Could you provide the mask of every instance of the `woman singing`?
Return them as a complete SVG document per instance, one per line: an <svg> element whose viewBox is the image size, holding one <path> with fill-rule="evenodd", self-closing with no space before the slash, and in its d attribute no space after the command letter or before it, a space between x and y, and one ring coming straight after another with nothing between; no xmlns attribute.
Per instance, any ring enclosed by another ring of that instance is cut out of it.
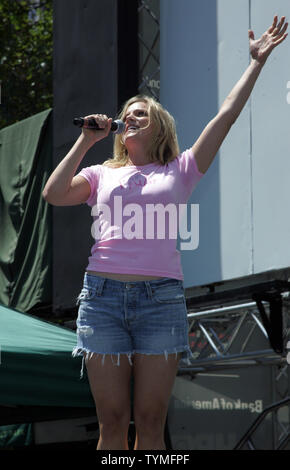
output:
<svg viewBox="0 0 290 470"><path fill-rule="evenodd" d="M94 119L101 130L89 129L86 121L79 137L72 148L51 175L43 191L43 197L52 205L63 206L87 203L92 209L93 220L92 233L95 240L84 277L83 288L78 298L77 343L72 355L82 355L87 369L91 391L95 402L100 431L97 449L128 449L128 431L131 415L130 383L133 374L134 394L134 420L136 432L135 449L165 449L164 430L169 401L180 359L188 360L191 356L188 340L187 314L179 252L176 248L177 234L173 223L179 220L180 205L185 205L195 187L209 167L226 136L242 110L271 51L287 37L285 17L280 20L275 16L272 26L256 41L253 32L249 31L251 60L249 66L222 105L218 113L209 123L193 146L183 152L179 151L174 119L158 102L146 96L138 96L126 101L119 117L125 124L124 133L115 136L113 158L76 172L86 153L95 144L109 135L112 119L102 114L95 114L85 117Z"/></svg>

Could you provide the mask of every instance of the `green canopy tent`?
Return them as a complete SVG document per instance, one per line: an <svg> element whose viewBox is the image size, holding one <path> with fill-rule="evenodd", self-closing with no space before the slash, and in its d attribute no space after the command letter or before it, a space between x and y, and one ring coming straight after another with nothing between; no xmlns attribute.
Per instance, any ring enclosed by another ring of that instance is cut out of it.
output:
<svg viewBox="0 0 290 470"><path fill-rule="evenodd" d="M39 319L4 306L0 306L0 346L1 350L0 371L0 425L6 424L25 423L95 415L95 409L87 378L80 380L80 372L83 360L79 357L73 358L71 354L76 342L76 333L70 330Z"/></svg>
<svg viewBox="0 0 290 470"><path fill-rule="evenodd" d="M76 334L72 331L44 321L22 312L27 312L39 305L50 305L52 296L52 231L51 208L40 195L51 171L53 122L51 108L42 112L0 130L0 442L5 441L3 425L12 425L27 426L22 423L34 423L41 421L66 419L90 416L95 416L95 409L87 378L80 380L81 358L72 358L71 352L76 343ZM19 428L15 434L24 436L25 430ZM23 439L24 444L30 439Z"/></svg>
<svg viewBox="0 0 290 470"><path fill-rule="evenodd" d="M0 130L0 303L24 312L31 310L36 304L51 304L51 255L51 234L52 230L51 209L41 196L42 191L51 171L52 139L52 111L49 109Z"/></svg>

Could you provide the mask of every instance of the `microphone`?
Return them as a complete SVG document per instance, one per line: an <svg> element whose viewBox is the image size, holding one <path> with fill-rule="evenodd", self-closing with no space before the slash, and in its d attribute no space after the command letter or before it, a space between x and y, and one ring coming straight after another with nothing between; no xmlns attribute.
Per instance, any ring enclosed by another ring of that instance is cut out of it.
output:
<svg viewBox="0 0 290 470"><path fill-rule="evenodd" d="M111 122L111 130L113 133L120 134L124 132L125 128L125 123L120 120L116 120ZM85 127L94 130L102 130L93 118L90 118L87 120L88 126ZM83 127L85 123L85 119L80 117L81 118L74 118L73 120L73 124L79 127Z"/></svg>

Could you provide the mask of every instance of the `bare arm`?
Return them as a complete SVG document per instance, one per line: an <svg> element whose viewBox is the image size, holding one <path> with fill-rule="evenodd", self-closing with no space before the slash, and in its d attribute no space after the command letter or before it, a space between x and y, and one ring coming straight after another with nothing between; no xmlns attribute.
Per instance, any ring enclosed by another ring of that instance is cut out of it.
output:
<svg viewBox="0 0 290 470"><path fill-rule="evenodd" d="M98 124L103 130L95 131L87 129L83 126L81 134L69 152L59 164L49 178L44 188L42 195L46 201L53 205L58 206L75 205L80 204L86 201L90 194L90 186L86 179L80 176L74 176L78 167L88 150L98 141L107 136L110 130L112 119L102 115L92 115L85 118L90 118L94 117Z"/></svg>
<svg viewBox="0 0 290 470"><path fill-rule="evenodd" d="M244 73L225 100L218 113L208 124L192 148L194 153L198 168L204 174L209 167L231 127L239 116L247 101L252 91L258 77L271 51L287 37L286 31L288 23L283 26L286 17L283 17L277 26L277 17L275 17L272 26L262 35L260 39L255 41L253 32L249 30L250 50L252 58L250 64Z"/></svg>

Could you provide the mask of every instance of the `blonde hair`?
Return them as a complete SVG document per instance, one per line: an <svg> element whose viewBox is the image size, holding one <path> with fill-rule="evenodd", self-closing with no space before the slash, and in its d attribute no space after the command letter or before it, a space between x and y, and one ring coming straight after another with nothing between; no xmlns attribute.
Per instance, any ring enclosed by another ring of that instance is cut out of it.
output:
<svg viewBox="0 0 290 470"><path fill-rule="evenodd" d="M157 101L153 98L145 95L138 95L127 100L118 116L118 119L124 120L128 107L132 104L138 102L144 102L148 104L149 124L153 122L153 131L152 142L148 150L150 162L148 163L159 162L162 166L175 159L179 153L179 146L176 131L175 120L167 110ZM113 157L103 162L103 165L115 167L125 166L128 161L128 153L123 141L123 134L115 134L114 138Z"/></svg>

